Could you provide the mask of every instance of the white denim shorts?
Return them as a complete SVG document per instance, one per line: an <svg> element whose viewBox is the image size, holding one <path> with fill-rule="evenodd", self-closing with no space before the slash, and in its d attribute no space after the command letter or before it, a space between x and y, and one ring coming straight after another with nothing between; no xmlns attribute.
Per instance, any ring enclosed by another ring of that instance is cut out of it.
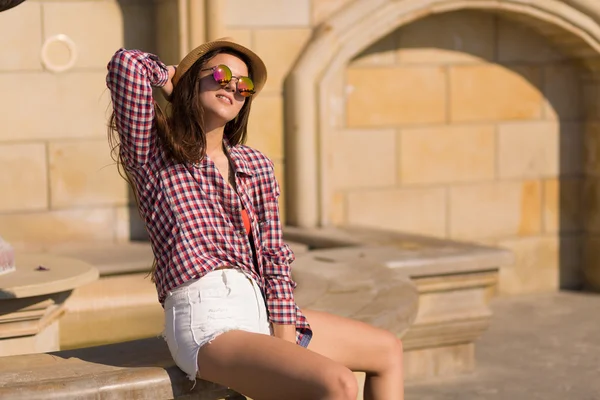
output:
<svg viewBox="0 0 600 400"><path fill-rule="evenodd" d="M272 334L265 303L261 290L251 277L238 269L219 269L209 273L199 279L187 282L168 293L164 303L165 321L164 337L176 365L185 372L190 380L195 380L199 375L197 359L199 349L221 334L231 330L240 330L268 335Z"/></svg>

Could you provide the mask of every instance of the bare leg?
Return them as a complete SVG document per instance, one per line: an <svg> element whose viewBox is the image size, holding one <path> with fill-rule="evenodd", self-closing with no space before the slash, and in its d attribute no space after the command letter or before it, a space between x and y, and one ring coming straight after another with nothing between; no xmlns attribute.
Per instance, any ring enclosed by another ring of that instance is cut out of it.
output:
<svg viewBox="0 0 600 400"><path fill-rule="evenodd" d="M294 344L271 336L235 330L225 333L201 348L198 354L199 375L204 379L229 387L255 400L283 399L296 400L355 400L358 390L355 378L349 369L323 356Z"/></svg>
<svg viewBox="0 0 600 400"><path fill-rule="evenodd" d="M403 371L403 351L401 341L390 332L376 328L364 323L322 312L303 310L315 334L308 348L344 365L348 368L355 371L364 371L366 376L364 400L404 400Z"/></svg>

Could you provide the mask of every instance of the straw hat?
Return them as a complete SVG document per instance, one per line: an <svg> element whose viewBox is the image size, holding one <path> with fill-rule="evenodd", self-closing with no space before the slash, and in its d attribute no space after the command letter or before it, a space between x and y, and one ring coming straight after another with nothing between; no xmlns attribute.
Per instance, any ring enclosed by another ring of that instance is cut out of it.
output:
<svg viewBox="0 0 600 400"><path fill-rule="evenodd" d="M266 82L267 76L266 66L259 56L247 48L237 43L231 38L221 38L205 43L197 47L187 54L177 66L175 74L172 79L174 88L180 79L197 60L206 53L216 49L225 48L230 48L246 56L250 62L250 68L253 72L251 77L255 87L255 96L259 93Z"/></svg>

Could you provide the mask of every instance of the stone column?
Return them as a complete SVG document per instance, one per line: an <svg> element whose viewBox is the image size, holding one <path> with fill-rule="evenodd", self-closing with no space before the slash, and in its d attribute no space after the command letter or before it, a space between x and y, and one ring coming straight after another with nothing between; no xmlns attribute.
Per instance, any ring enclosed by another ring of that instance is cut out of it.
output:
<svg viewBox="0 0 600 400"><path fill-rule="evenodd" d="M600 291L600 110L600 73L590 73L583 80L583 89L586 113L586 121L584 141L585 157L585 180L582 205L585 234L583 253L583 270L584 286L588 289Z"/></svg>

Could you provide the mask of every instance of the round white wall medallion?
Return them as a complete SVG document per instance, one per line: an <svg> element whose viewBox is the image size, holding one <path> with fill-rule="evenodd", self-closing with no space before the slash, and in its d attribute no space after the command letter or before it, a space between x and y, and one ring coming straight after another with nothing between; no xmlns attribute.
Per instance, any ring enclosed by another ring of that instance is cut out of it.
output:
<svg viewBox="0 0 600 400"><path fill-rule="evenodd" d="M63 72L73 67L77 59L77 49L75 43L66 34L57 34L46 39L41 50L41 60L45 68L53 72ZM68 53L66 57L63 54Z"/></svg>

